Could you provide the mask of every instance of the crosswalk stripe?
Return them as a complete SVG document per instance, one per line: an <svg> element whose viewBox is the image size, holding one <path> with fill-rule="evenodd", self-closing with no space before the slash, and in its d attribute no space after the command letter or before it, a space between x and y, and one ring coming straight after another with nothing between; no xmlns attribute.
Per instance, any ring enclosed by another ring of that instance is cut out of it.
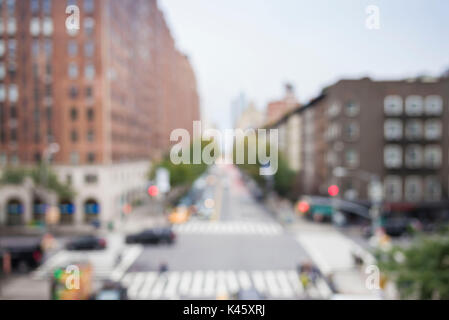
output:
<svg viewBox="0 0 449 320"><path fill-rule="evenodd" d="M185 224L179 225L174 226L175 232L189 234L251 234L272 235L276 235L282 233L282 227L276 223L261 223L257 222L253 223L247 221L235 222L213 222L193 221Z"/></svg>
<svg viewBox="0 0 449 320"><path fill-rule="evenodd" d="M169 299L174 299L177 297L176 292L177 286L179 282L181 277L179 272L174 272L168 275L168 281L163 297Z"/></svg>
<svg viewBox="0 0 449 320"><path fill-rule="evenodd" d="M249 275L248 277L248 273L244 271L240 271L238 274L238 278L240 283L241 288L244 290L249 290L252 286L252 284Z"/></svg>
<svg viewBox="0 0 449 320"><path fill-rule="evenodd" d="M195 297L200 297L202 292L202 287L204 274L202 271L198 271L194 273L194 275L191 288L191 295Z"/></svg>
<svg viewBox="0 0 449 320"><path fill-rule="evenodd" d="M137 296L138 296L139 299L145 299L149 296L154 283L155 282L157 278L157 274L155 272L151 272L149 273L148 273L140 290Z"/></svg>
<svg viewBox="0 0 449 320"><path fill-rule="evenodd" d="M128 296L134 299L138 297L137 296L139 290L142 285L145 278L145 273L137 273L133 280L128 290Z"/></svg>
<svg viewBox="0 0 449 320"><path fill-rule="evenodd" d="M212 296L214 295L215 283L215 275L213 271L208 271L206 274L204 286L204 296L207 297Z"/></svg>
<svg viewBox="0 0 449 320"><path fill-rule="evenodd" d="M288 273L287 271L287 276L291 284L294 291L297 295L302 295L304 292L304 288L302 287L302 283L300 282L298 273L295 271L289 271Z"/></svg>
<svg viewBox="0 0 449 320"><path fill-rule="evenodd" d="M227 296L228 294L228 290L226 284L226 273L223 271L219 271L217 274L217 283L216 281L217 288L216 295L219 296Z"/></svg>
<svg viewBox="0 0 449 320"><path fill-rule="evenodd" d="M188 271L182 273L181 282L180 281L179 291L182 296L187 296L189 292L190 286L192 279L192 273Z"/></svg>
<svg viewBox="0 0 449 320"><path fill-rule="evenodd" d="M226 279L229 290L231 293L235 293L238 292L239 288L238 281L236 275L233 271L228 271L226 274Z"/></svg>
<svg viewBox="0 0 449 320"><path fill-rule="evenodd" d="M254 271L252 274L253 282L257 291L263 294L265 294L266 290L266 285L264 281L264 277L262 272L258 271Z"/></svg>
<svg viewBox="0 0 449 320"><path fill-rule="evenodd" d="M223 296L228 297L239 292L241 290L249 290L253 288L262 296L273 299L282 299L299 298L304 297L306 293L310 298L323 299L329 298L332 293L323 279L318 279L316 286L311 285L307 290L303 289L296 271L292 270L243 271L222 270L218 271L199 271L187 271L181 272L175 271L162 274L153 271L147 272L134 272L126 274L121 281L124 286L128 288L128 294L131 299L137 299L141 300L150 299L180 299L189 298L193 299L202 298L214 298Z"/></svg>
<svg viewBox="0 0 449 320"><path fill-rule="evenodd" d="M280 290L276 281L276 279L275 275L273 271L266 271L265 273L265 277L267 284L269 293L272 298L279 298L280 296Z"/></svg>
<svg viewBox="0 0 449 320"><path fill-rule="evenodd" d="M155 283L150 295L151 299L160 299L163 293L165 287L167 283L168 279L166 274L163 274L159 276Z"/></svg>
<svg viewBox="0 0 449 320"><path fill-rule="evenodd" d="M286 275L284 272L278 271L276 274L278 282L280 285L281 293L282 297L287 298L291 298L294 294L290 286Z"/></svg>

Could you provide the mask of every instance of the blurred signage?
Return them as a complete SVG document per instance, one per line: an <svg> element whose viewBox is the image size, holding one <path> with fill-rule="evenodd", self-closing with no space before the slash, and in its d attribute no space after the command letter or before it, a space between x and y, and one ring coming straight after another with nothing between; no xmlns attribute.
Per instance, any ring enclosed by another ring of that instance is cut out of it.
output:
<svg viewBox="0 0 449 320"><path fill-rule="evenodd" d="M60 219L60 210L58 207L54 206L49 206L46 212L45 220L46 218L46 223L50 225L56 225L59 223Z"/></svg>
<svg viewBox="0 0 449 320"><path fill-rule="evenodd" d="M156 185L160 193L165 193L169 192L171 188L170 183L170 173L167 169L163 168L159 168L156 172Z"/></svg>

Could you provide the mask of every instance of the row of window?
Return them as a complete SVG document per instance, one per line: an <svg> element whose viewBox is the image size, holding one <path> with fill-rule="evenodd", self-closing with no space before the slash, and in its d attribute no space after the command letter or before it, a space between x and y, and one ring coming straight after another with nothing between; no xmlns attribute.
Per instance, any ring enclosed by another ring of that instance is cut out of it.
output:
<svg viewBox="0 0 449 320"><path fill-rule="evenodd" d="M76 57L78 54L79 49L78 48L78 44L76 40L71 40L68 42L67 49L68 55L71 57ZM84 53L86 57L93 57L95 52L95 44L93 40L87 40L84 46Z"/></svg>
<svg viewBox="0 0 449 320"><path fill-rule="evenodd" d="M93 130L91 129L87 131L86 138L88 142L94 142L95 140L95 134ZM70 135L72 143L77 143L79 140L79 136L78 131L74 130L72 130Z"/></svg>
<svg viewBox="0 0 449 320"><path fill-rule="evenodd" d="M403 184L403 179L398 176L389 176L385 178L384 185L385 200L393 202L398 202L403 200L413 202L425 200L428 201L437 201L441 199L442 193L441 183L438 177L432 176L425 177L413 176L406 177Z"/></svg>
<svg viewBox="0 0 449 320"><path fill-rule="evenodd" d="M384 163L386 167L391 169L402 168L404 164L406 168L414 169L423 168L423 167L432 169L441 167L442 163L442 151L440 145L432 145L424 147L417 145L410 145L405 148L405 157L403 157L403 147L396 145L387 145L384 150Z"/></svg>
<svg viewBox="0 0 449 320"><path fill-rule="evenodd" d="M358 115L360 111L360 107L356 102L352 101L349 101L344 104L344 111L346 116L350 117L354 117ZM328 116L331 118L335 117L339 115L341 111L341 105L338 103L333 103L335 104L330 105L327 111L328 112Z"/></svg>
<svg viewBox="0 0 449 320"><path fill-rule="evenodd" d="M360 127L358 123L356 122L352 122L344 125L343 138L349 141L354 141L358 139L360 131ZM340 124L336 123L331 123L328 127L326 134L327 139L329 140L333 140L339 138L341 134L341 128Z"/></svg>
<svg viewBox="0 0 449 320"><path fill-rule="evenodd" d="M404 125L402 121L397 119L387 119L384 124L384 135L386 140L400 140L404 138L404 130L405 132L405 137L409 140L419 140L423 138L430 140L439 140L442 136L442 121L433 119L425 121L417 119L409 120L405 121L405 131L404 129Z"/></svg>
<svg viewBox="0 0 449 320"><path fill-rule="evenodd" d="M84 75L85 79L89 80L93 80L95 78L96 70L95 72L95 67L93 63L89 63L85 66L84 71ZM70 79L75 79L79 77L79 71L78 64L75 62L71 62L68 66L68 75Z"/></svg>
<svg viewBox="0 0 449 320"><path fill-rule="evenodd" d="M424 97L416 95L411 95L413 96L408 96L405 100L405 111L406 115L413 116L430 115L434 116L437 115L441 115L443 111L443 101L440 96L434 95ZM388 116L398 116L403 114L404 110L404 102L402 97L396 95L392 95L385 98L384 107L385 114Z"/></svg>
<svg viewBox="0 0 449 320"><path fill-rule="evenodd" d="M15 84L10 84L7 88L4 84L0 84L0 102L4 102L8 99L10 102L16 103L19 99L19 90L17 85Z"/></svg>
<svg viewBox="0 0 449 320"><path fill-rule="evenodd" d="M76 165L80 164L80 156L79 152L75 151L72 151L70 155L70 162L72 165ZM92 152L88 152L90 153L87 153L86 158L87 163L95 163L96 159L96 154Z"/></svg>

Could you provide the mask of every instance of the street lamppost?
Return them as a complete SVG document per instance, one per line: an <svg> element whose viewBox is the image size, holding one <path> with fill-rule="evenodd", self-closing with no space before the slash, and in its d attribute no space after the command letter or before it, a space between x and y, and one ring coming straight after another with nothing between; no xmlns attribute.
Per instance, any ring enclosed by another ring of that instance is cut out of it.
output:
<svg viewBox="0 0 449 320"><path fill-rule="evenodd" d="M48 167L49 167L52 156L60 151L60 146L56 143L51 143L48 147L44 149L43 154L43 165L41 169L41 176L42 186L46 189L48 186L48 180L49 172ZM59 217L55 217L60 214L55 214L56 208L47 208L45 213L47 222L49 225L56 224ZM50 215L50 217L47 216Z"/></svg>
<svg viewBox="0 0 449 320"><path fill-rule="evenodd" d="M361 170L357 170L349 172L348 168L340 167L336 167L333 171L333 175L339 178L346 177L351 175L351 173L355 173L358 178L365 181L369 182L368 192L372 205L370 211L371 221L373 234L379 226L379 220L381 216L382 205L383 201L383 189L381 181L378 175L374 174Z"/></svg>

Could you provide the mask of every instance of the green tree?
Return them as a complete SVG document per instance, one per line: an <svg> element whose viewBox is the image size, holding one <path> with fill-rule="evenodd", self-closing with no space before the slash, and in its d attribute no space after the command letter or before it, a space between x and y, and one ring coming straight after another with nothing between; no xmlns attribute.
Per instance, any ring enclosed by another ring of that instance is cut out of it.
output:
<svg viewBox="0 0 449 320"><path fill-rule="evenodd" d="M150 171L149 176L150 179L154 179L158 168L163 168L167 169L170 173L170 183L172 187L185 186L191 185L194 181L206 171L209 166L203 162L200 164L193 164L193 144L191 144L190 149L190 164L174 164L170 159L170 155L168 154L159 162L154 165ZM202 140L200 146L201 144L201 153L205 147L214 142L211 140ZM220 155L211 153L215 159Z"/></svg>
<svg viewBox="0 0 449 320"><path fill-rule="evenodd" d="M449 300L449 240L448 233L431 236L421 236L408 248L395 247L388 252L380 251L376 253L379 263L380 269L386 274L388 278L394 281L399 292L401 299L418 299L423 300L436 299Z"/></svg>

